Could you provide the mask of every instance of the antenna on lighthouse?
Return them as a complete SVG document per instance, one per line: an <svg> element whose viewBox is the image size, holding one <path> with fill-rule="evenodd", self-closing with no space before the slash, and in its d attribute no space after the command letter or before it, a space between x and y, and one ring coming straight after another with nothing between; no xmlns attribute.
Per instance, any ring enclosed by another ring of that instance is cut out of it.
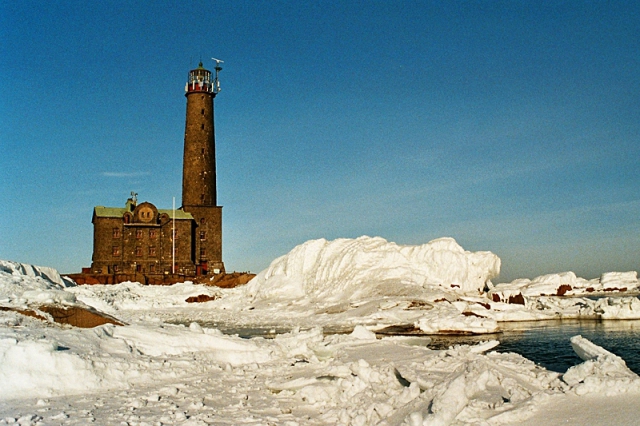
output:
<svg viewBox="0 0 640 426"><path fill-rule="evenodd" d="M221 72L222 68L220 64L225 62L221 60L216 58L210 58L216 62L215 71L214 89L213 93L216 94L220 92L220 84L218 76L219 72L220 70Z"/></svg>

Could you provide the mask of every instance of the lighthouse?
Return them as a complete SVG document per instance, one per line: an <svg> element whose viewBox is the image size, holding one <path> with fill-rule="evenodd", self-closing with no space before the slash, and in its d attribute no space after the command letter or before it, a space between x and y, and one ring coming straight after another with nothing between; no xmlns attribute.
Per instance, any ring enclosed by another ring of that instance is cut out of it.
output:
<svg viewBox="0 0 640 426"><path fill-rule="evenodd" d="M193 255L197 275L225 271L222 259L222 207L217 205L214 106L214 99L220 90L218 74L221 70L220 61L216 60L215 75L205 68L201 61L197 68L190 71L185 87L186 105L186 116L184 144L182 197L182 210L191 214L195 221L193 240Z"/></svg>
<svg viewBox="0 0 640 426"><path fill-rule="evenodd" d="M133 192L123 207L96 206L93 213L94 245L91 267L76 276L77 281L96 283L116 283L126 281L138 281L150 284L166 284L183 281L188 277L224 273L222 257L222 207L217 205L214 118L213 100L220 90L218 79L221 61L216 60L215 76L200 63L197 68L190 71L185 89L187 102L184 143L182 209L160 209L150 202L138 203L137 193Z"/></svg>

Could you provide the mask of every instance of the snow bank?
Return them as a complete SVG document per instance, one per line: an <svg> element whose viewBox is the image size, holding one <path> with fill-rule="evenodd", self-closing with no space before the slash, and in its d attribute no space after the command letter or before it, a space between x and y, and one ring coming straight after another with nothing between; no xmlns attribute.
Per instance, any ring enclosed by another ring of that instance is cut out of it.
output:
<svg viewBox="0 0 640 426"><path fill-rule="evenodd" d="M495 302L489 302L491 309L481 313L500 322L529 321L563 319L587 319L620 320L640 319L640 300L635 296L619 297L607 297L595 298L572 297L566 298L550 296L541 296L537 297L527 297L523 299L523 304L519 304Z"/></svg>
<svg viewBox="0 0 640 426"><path fill-rule="evenodd" d="M620 319L625 320L640 319L640 300L636 297L622 297L616 298L608 297L597 300L595 308L601 319Z"/></svg>
<svg viewBox="0 0 640 426"><path fill-rule="evenodd" d="M595 315L630 318L640 313L640 300L632 297L599 299L544 297L530 298L525 306L492 302L479 295L463 295L464 281L435 279L437 267L414 259L457 258L435 243L431 249L420 246L406 249L380 239L337 240L344 250L329 249L335 243L319 240L302 249L314 255L274 262L274 269L265 271L266 292L254 282L251 289L223 290L185 283L167 287L125 283L113 286L84 286L67 288L27 268L3 265L0 271L0 296L4 303L21 304L47 297L60 302L85 301L115 313L134 312L154 319L127 326L105 325L86 330L49 324L7 310L0 313L0 423L100 424L141 424L159 422L166 424L375 424L436 425L517 424L539 411L547 401L568 397L578 398L640 393L640 380L618 356L578 336L570 339L574 350L584 361L561 374L548 371L517 354L492 352L498 341L433 350L421 343L397 337L378 339L372 331L382 322L415 326L425 332L463 330L480 332L496 328L498 315ZM355 326L350 334L325 336L322 328L281 334L272 339L243 339L194 323L187 327L161 323L160 313L169 311L184 319L196 312L213 314L228 313L227 320L239 322L246 316L313 323L335 316L341 323ZM483 262L474 263L472 254L463 253L454 264L467 264L465 275L457 268L449 275L468 276ZM200 293L221 297L195 307L184 300ZM633 283L637 276L629 273L606 276L605 281ZM333 299L333 304L308 302L313 299L332 300L332 290L348 299ZM557 285L564 281L551 277L538 280L538 285ZM299 291L302 302L282 293L286 289ZM418 288L423 293L409 293L406 288ZM450 287L450 283L460 282L460 289ZM251 306L245 295L254 294ZM400 270L389 266L399 262ZM448 248L453 240L442 242Z"/></svg>
<svg viewBox="0 0 640 426"><path fill-rule="evenodd" d="M55 268L48 267L44 267L2 260L0 260L0 272L5 272L14 275L22 275L32 277L40 277L49 282L53 283L62 288L75 286L75 283L67 277L62 277Z"/></svg>
<svg viewBox="0 0 640 426"><path fill-rule="evenodd" d="M631 271L627 272L609 272L602 275L600 279L600 285L603 291L612 291L624 289L628 291L638 290L639 283L636 271Z"/></svg>
<svg viewBox="0 0 640 426"><path fill-rule="evenodd" d="M201 285L194 285L191 281L167 286L146 286L136 282L125 282L113 285L91 285L79 286L67 289L68 292L72 293L81 301L100 310L117 316L121 310L144 311L160 308L172 308L194 306L186 302L187 298L204 294L213 298L219 297L221 293L220 288ZM207 303L197 304L207 306Z"/></svg>
<svg viewBox="0 0 640 426"><path fill-rule="evenodd" d="M356 239L312 240L296 247L287 254L275 260L244 287L222 292L222 297L210 305L218 312L218 318L234 315L234 320L254 324L288 323L307 327L320 326L335 329L348 329L362 324L373 330L381 330L389 326L400 326L405 329L426 333L484 333L497 331L497 321L480 314L465 312L465 302L459 306L451 303L463 295L480 295L491 278L498 275L501 259L489 252L467 252L451 238L441 238L419 246L404 246L381 239L363 236Z"/></svg>
<svg viewBox="0 0 640 426"><path fill-rule="evenodd" d="M491 317L484 308L482 314L475 314L469 307L474 304L461 301L451 303L444 301L433 304L433 309L425 310L415 324L418 329L427 334L436 334L456 332L463 332L479 334L497 332L499 329L497 321Z"/></svg>
<svg viewBox="0 0 640 426"><path fill-rule="evenodd" d="M378 237L374 238L364 236L356 239L338 239L331 241L321 239L308 241L296 247L289 253L273 261L269 267L257 275L247 286L246 293L257 299L292 298L308 297L314 299L337 300L349 300L371 296L396 295L397 284L419 286L439 286L465 293L482 291L489 280L499 274L500 259L491 252L467 252L451 238L441 238L419 246L402 246Z"/></svg>
<svg viewBox="0 0 640 426"><path fill-rule="evenodd" d="M204 329L195 324L186 331L181 327L170 326L144 327L137 326L117 327L113 329L113 337L123 340L134 349L145 355L156 356L181 355L186 353L205 352L209 354L210 359L223 363L228 363L232 365L239 365L252 362L259 363L265 362L271 359L269 352L261 350L253 343L248 340L234 339L224 335L216 330Z"/></svg>
<svg viewBox="0 0 640 426"><path fill-rule="evenodd" d="M580 337L572 338L573 348L585 361L562 374L548 371L517 354L490 352L499 342L487 341L475 346L458 346L443 350L431 350L421 344L398 338L378 339L365 327L358 327L349 335L324 336L321 329L279 335L274 339L242 339L194 324L188 327L167 325L101 326L91 330L51 327L33 319L22 317L19 327L0 327L0 400L12 402L0 406L1 418L16 418L41 415L40 420L58 424L58 419L68 419L69 424L84 424L97 420L106 424L117 424L118 418L137 424L159 420L171 424L208 424L222 421L231 424L351 424L459 425L516 423L530 416L549 399L566 395L607 395L639 391L640 378L628 370L620 358ZM18 315L0 311L0 316Z"/></svg>
<svg viewBox="0 0 640 426"><path fill-rule="evenodd" d="M574 272L567 272L543 275L530 280L525 278L515 280L510 283L501 283L496 285L490 290L489 295L494 300L508 301L519 295L525 297L564 295L579 295L598 294L614 292L635 292L639 290L639 283L636 270L628 272L611 272L605 273L599 278L588 280L576 276Z"/></svg>
<svg viewBox="0 0 640 426"><path fill-rule="evenodd" d="M75 296L64 290L75 284L67 279L62 278L54 268L40 267L13 262L0 260L0 303L7 305L22 306L32 303L38 304L55 303L71 305L77 302Z"/></svg>
<svg viewBox="0 0 640 426"><path fill-rule="evenodd" d="M107 389L125 389L138 382L148 383L163 377L176 377L202 367L202 363L237 366L252 363L262 363L272 360L272 349L261 348L254 342L236 337L223 335L217 330L167 325L127 326L104 325L91 329L70 329L48 328L38 321L23 317L14 319L13 323L23 326L18 329L0 329L0 399L70 395ZM17 314L4 312L3 317ZM166 361L169 356L174 360L170 364Z"/></svg>

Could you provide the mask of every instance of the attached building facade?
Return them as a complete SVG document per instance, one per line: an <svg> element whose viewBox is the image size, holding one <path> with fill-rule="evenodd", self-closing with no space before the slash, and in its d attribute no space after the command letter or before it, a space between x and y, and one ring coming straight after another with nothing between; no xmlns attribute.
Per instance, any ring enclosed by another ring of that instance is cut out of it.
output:
<svg viewBox="0 0 640 426"><path fill-rule="evenodd" d="M92 274L136 274L151 275L174 274L173 262L175 258L175 273L182 275L197 275L192 251L194 227L194 217L189 213L177 209L174 216L172 210L159 210L153 204L146 202L136 205L135 198L129 198L124 208L96 206L94 210L92 222L94 226L94 245Z"/></svg>

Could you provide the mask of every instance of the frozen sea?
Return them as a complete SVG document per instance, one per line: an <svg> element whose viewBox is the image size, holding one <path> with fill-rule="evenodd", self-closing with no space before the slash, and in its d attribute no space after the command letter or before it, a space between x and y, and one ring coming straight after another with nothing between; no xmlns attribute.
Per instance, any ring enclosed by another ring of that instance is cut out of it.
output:
<svg viewBox="0 0 640 426"><path fill-rule="evenodd" d="M533 361L551 371L564 372L569 368L582 362L581 358L577 356L570 343L570 338L576 335L582 336L623 358L630 369L640 375L640 351L638 347L640 340L640 320L605 321L599 320L569 320L530 321L501 324L501 332L497 333L470 336L446 335L442 336L434 335L423 337L424 345L432 349L442 350L457 345L474 345L491 338L500 341L500 345L495 348L499 352L515 352ZM202 323L201 326L219 329L225 334L238 336L245 339L258 338L273 338L277 335L291 332L290 328L266 327L231 327L216 323ZM326 335L350 333L351 329L333 330L324 330ZM182 325L189 325L187 321Z"/></svg>
<svg viewBox="0 0 640 426"><path fill-rule="evenodd" d="M617 345L621 341L636 341L640 302L637 297L608 297L613 293L638 291L637 272L609 273L596 280L583 280L572 273L556 274L499 285L486 292L489 280L499 272L500 260L490 252L467 252L450 239L441 239L419 246L400 246L378 238L363 237L353 240L311 240L278 259L246 286L225 290L187 282L169 286L144 286L136 282L107 286L73 286L54 270L0 260L0 424L42 425L126 424L131 425L357 425L536 425L545 424L635 425L639 416L640 376L628 367ZM126 323L83 329L55 324L40 311L41 320L20 313L46 304L94 308ZM574 295L607 291L609 295L598 300L549 296L569 286ZM394 326L415 334L408 336L382 335ZM210 301L193 305L185 300L204 294ZM442 333L480 333L475 337L448 337ZM504 303L517 295L525 304ZM598 340L618 334L616 342Z"/></svg>

